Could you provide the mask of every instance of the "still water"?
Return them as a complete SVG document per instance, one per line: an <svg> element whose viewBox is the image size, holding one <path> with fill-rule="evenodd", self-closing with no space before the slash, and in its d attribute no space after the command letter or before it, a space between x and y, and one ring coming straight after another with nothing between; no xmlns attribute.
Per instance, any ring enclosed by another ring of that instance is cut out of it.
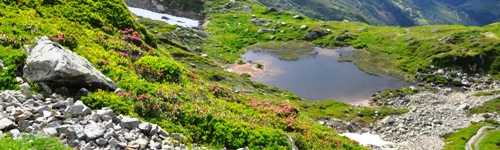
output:
<svg viewBox="0 0 500 150"><path fill-rule="evenodd" d="M332 49L314 48L311 52L298 51L302 54L296 57L283 57L291 55L288 53L294 53L294 50L290 50L285 53L278 53L274 50L267 50L263 49L253 50L248 50L243 56L244 61L249 62L263 64L264 68L263 72L253 76L253 80L291 91L302 97L315 100L332 99L354 104L365 102L377 91L389 88L397 88L409 85L408 83L392 77L380 75L369 74L360 70L357 66L350 61L344 61L351 59L354 49L349 46L344 48Z"/></svg>

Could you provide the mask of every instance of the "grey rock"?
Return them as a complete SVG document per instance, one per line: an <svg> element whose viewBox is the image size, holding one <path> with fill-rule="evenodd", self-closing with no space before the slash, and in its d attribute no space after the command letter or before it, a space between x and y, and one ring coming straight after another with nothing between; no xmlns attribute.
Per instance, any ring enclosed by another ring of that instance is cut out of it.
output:
<svg viewBox="0 0 500 150"><path fill-rule="evenodd" d="M300 15L294 15L293 18L296 19L304 19L304 17Z"/></svg>
<svg viewBox="0 0 500 150"><path fill-rule="evenodd" d="M105 129L100 126L98 125L100 124L95 123L91 123L87 125L86 125L84 129L84 133L87 138L90 139L95 139L104 135Z"/></svg>
<svg viewBox="0 0 500 150"><path fill-rule="evenodd" d="M47 135L54 136L58 134L58 133L56 129L56 128L51 127L49 128L45 128L43 129L43 133Z"/></svg>
<svg viewBox="0 0 500 150"><path fill-rule="evenodd" d="M58 133L66 135L67 138L71 140L77 138L77 134L73 127L72 127L69 125L63 125L56 128L56 129Z"/></svg>
<svg viewBox="0 0 500 150"><path fill-rule="evenodd" d="M253 18L252 20L251 18L251 22L256 25L259 26L267 26L272 22L270 21L265 19Z"/></svg>
<svg viewBox="0 0 500 150"><path fill-rule="evenodd" d="M120 126L124 128L130 129L137 128L139 124L140 123L138 119L134 118L127 117L123 117L121 120Z"/></svg>
<svg viewBox="0 0 500 150"><path fill-rule="evenodd" d="M324 36L328 34L329 33L325 30L314 30L312 31L311 31L307 34L306 35L304 38L306 40L314 40Z"/></svg>
<svg viewBox="0 0 500 150"><path fill-rule="evenodd" d="M28 83L24 83L19 86L23 95L24 95L28 98L32 97L33 93L31 90L31 87ZM23 102L22 100L21 102Z"/></svg>
<svg viewBox="0 0 500 150"><path fill-rule="evenodd" d="M152 129L152 125L148 123L140 123L138 126L138 127L141 131L145 133L149 133L151 130Z"/></svg>
<svg viewBox="0 0 500 150"><path fill-rule="evenodd" d="M103 138L100 138L96 140L96 144L99 146L101 146L101 147L106 145L107 144L109 143Z"/></svg>
<svg viewBox="0 0 500 150"><path fill-rule="evenodd" d="M116 85L107 77L93 67L89 61L73 52L64 48L60 45L54 42L50 41L48 37L41 37L38 41L35 47L29 50L28 55L24 69L24 78L31 82L36 82L45 83L52 87L76 87L94 89L105 89L112 90L116 89Z"/></svg>
<svg viewBox="0 0 500 150"><path fill-rule="evenodd" d="M90 114L91 112L91 111L85 104L84 105L82 101L78 101L76 102L71 106L66 109L65 112L69 114L74 116Z"/></svg>
<svg viewBox="0 0 500 150"><path fill-rule="evenodd" d="M8 132L12 135L12 137L16 138L21 136L21 132L17 129L13 129Z"/></svg>
<svg viewBox="0 0 500 150"><path fill-rule="evenodd" d="M106 121L111 120L114 116L114 115L113 111L109 108L102 108L104 109L97 110L96 113L100 118L102 120Z"/></svg>
<svg viewBox="0 0 500 150"><path fill-rule="evenodd" d="M8 130L14 128L16 126L14 122L7 118L4 118L0 119L0 130Z"/></svg>
<svg viewBox="0 0 500 150"><path fill-rule="evenodd" d="M161 148L161 143L157 142L156 142L153 140L149 141L149 145L148 143L150 149L157 149Z"/></svg>
<svg viewBox="0 0 500 150"><path fill-rule="evenodd" d="M129 146L134 147L136 147L140 149L145 149L149 142L145 139L141 138L140 138L136 140L131 142L131 144L129 144Z"/></svg>

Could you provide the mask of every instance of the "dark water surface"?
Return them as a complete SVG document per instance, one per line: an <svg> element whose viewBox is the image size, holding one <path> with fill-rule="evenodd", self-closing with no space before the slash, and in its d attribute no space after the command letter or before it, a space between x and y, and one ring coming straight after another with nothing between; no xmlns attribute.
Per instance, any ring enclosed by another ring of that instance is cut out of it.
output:
<svg viewBox="0 0 500 150"><path fill-rule="evenodd" d="M252 77L254 80L288 90L297 94L302 97L315 100L326 99L334 99L349 103L359 103L367 100L377 91L389 88L397 88L409 85L408 83L388 76L378 76L366 73L358 69L352 62L346 61L340 61L344 58L349 58L352 54L353 49L349 47L344 48L332 49L315 48L312 52L300 57L293 59L284 59L280 56L285 54L279 54L268 52L265 50L249 50L243 57L244 61L259 63L264 65L264 73Z"/></svg>

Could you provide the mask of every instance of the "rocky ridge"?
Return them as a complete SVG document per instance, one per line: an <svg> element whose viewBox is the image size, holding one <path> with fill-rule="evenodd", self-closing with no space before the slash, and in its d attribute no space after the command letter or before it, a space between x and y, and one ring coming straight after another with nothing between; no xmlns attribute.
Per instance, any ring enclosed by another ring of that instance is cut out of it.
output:
<svg viewBox="0 0 500 150"><path fill-rule="evenodd" d="M0 129L2 134L9 133L14 137L19 137L23 133L40 134L59 137L65 144L78 149L177 149L188 149L186 145L182 144L183 136L180 134L166 132L156 125L141 121L135 118L115 114L110 108L104 108L97 110L92 110L80 101L54 94L50 96L43 96L39 94L32 95L26 95L27 91L2 91L0 94Z"/></svg>

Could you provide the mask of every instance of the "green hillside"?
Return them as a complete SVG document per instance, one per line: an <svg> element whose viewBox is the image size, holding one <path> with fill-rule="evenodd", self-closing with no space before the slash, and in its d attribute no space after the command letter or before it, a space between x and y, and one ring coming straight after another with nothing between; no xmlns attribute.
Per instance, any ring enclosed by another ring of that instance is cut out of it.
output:
<svg viewBox="0 0 500 150"><path fill-rule="evenodd" d="M186 48L192 46L174 42L165 35L170 34L181 36L182 32L174 31L177 27L150 20L136 18L129 13L124 2L120 0L0 0L0 58L6 66L0 73L0 89L19 89L14 77L20 76L26 54L23 47L33 45L38 37L47 36L89 60L95 67L116 82L122 92L94 91L82 98L84 103L94 108L110 107L116 112L137 117L159 125L169 132L181 133L185 138L184 144L201 144L216 149L226 148L231 149L246 147L253 149L289 149L293 146L289 139L293 139L296 146L301 149L368 149L340 135L333 129L317 124L317 118L331 117L368 124L387 115L398 114L406 111L383 107L357 107L333 101L329 102L313 102L302 99L291 93L253 82L249 78L224 71L221 65L236 62L248 46L261 42L274 41L309 40L318 46L331 47L351 45L364 50L356 63L365 70L379 73L392 74L412 80L418 70L425 69L432 65L443 67L456 67L467 71L494 75L498 77L500 72L500 24L493 24L482 27L452 26L424 26L408 28L373 26L361 23L326 21L321 21L304 17L297 17L295 13L270 10L260 4L250 0L231 1L227 0L206 1L202 9L208 19L203 29L209 34L207 38L198 43L201 48L197 51L191 51ZM270 20L269 25L261 26L251 23L253 18ZM323 32L327 35L315 38L304 38L312 32ZM272 29L272 32L259 32L259 29ZM209 57L202 57L205 52Z"/></svg>

